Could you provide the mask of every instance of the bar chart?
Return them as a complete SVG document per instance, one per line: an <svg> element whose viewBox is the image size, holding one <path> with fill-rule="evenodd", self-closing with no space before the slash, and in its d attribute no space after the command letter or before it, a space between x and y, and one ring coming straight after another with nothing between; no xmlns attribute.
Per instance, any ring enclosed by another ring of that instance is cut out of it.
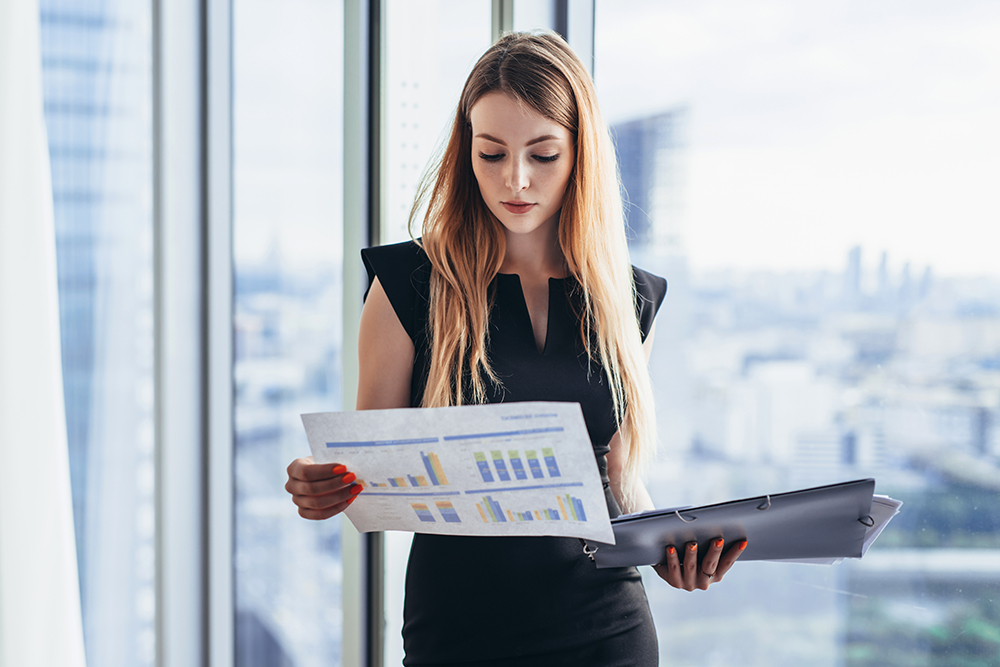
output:
<svg viewBox="0 0 1000 667"><path fill-rule="evenodd" d="M491 496L483 496L476 507L482 521L486 523L501 523L529 521L571 521L586 522L587 519L582 500L569 494L555 496L555 503L547 508L518 511L505 508Z"/></svg>
<svg viewBox="0 0 1000 667"><path fill-rule="evenodd" d="M479 474L483 482L491 483L512 481L511 472L515 480L525 481L529 479L529 472L532 479L541 479L562 477L553 448L542 448L540 460L537 450L525 450L523 457L519 450L508 450L505 458L502 450L492 450L488 453L480 451L473 454ZM526 470L524 463L525 459L528 465Z"/></svg>
<svg viewBox="0 0 1000 667"><path fill-rule="evenodd" d="M362 480L358 482L363 488L386 488L443 486L449 483L437 454L433 452L420 452L421 459L427 475L419 474L407 474L402 476L388 477L384 481Z"/></svg>
<svg viewBox="0 0 1000 667"><path fill-rule="evenodd" d="M436 501L435 505L446 523L461 523L461 520L451 501Z"/></svg>
<svg viewBox="0 0 1000 667"><path fill-rule="evenodd" d="M584 414L578 403L514 401L504 403L430 408L308 413L301 415L315 460L345 467L357 476L355 499L344 515L361 532L396 530L423 534L485 536L564 536L606 542L615 540Z"/></svg>
<svg viewBox="0 0 1000 667"><path fill-rule="evenodd" d="M410 505L417 515L421 522L435 522L436 520L432 512L426 503L411 503Z"/></svg>
<svg viewBox="0 0 1000 667"><path fill-rule="evenodd" d="M461 519L458 514L452 502L448 501L436 501L434 504L440 514L442 519L447 523L461 523ZM421 522L432 523L436 523L437 519L429 505L421 502L414 502L409 505L414 511Z"/></svg>

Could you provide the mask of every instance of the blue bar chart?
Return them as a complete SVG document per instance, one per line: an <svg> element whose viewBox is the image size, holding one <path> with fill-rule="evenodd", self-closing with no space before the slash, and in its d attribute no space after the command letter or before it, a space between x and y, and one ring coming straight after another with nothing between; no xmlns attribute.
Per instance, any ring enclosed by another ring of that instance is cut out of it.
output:
<svg viewBox="0 0 1000 667"><path fill-rule="evenodd" d="M543 453L548 471L550 477L559 477L560 473L553 450L552 448L543 448Z"/></svg>
<svg viewBox="0 0 1000 667"><path fill-rule="evenodd" d="M475 452L474 457L476 461L479 472L484 482L493 482L494 480L489 464L484 453L482 452Z"/></svg>
<svg viewBox="0 0 1000 667"><path fill-rule="evenodd" d="M526 480L527 476L521 459L520 454L517 450L509 450L508 455L511 465L511 467L517 480Z"/></svg>
<svg viewBox="0 0 1000 667"><path fill-rule="evenodd" d="M491 483L529 480L529 473L533 479L558 478L561 474L553 448L542 448L542 459L539 458L536 450L525 450L523 457L519 450L508 450L506 458L501 450L491 450L488 454L484 452L477 452L473 453L479 475L483 482ZM528 465L526 470L524 463L525 458Z"/></svg>
<svg viewBox="0 0 1000 667"><path fill-rule="evenodd" d="M499 450L492 450L491 452L493 463L500 481L510 481L510 476L505 463L502 452Z"/></svg>
<svg viewBox="0 0 1000 667"><path fill-rule="evenodd" d="M426 503L411 503L410 505L418 517L421 522L435 522L436 519Z"/></svg>
<svg viewBox="0 0 1000 667"><path fill-rule="evenodd" d="M450 484L438 456L435 452L421 452L420 457L427 474L408 474L385 478L385 481L363 480L357 480L363 488L394 488L444 486Z"/></svg>
<svg viewBox="0 0 1000 667"><path fill-rule="evenodd" d="M522 511L506 508L499 502L491 496L483 496L480 502L476 504L477 511L483 523L502 523L528 521L569 521L586 522L587 518L582 500L569 494L554 497L555 503L549 507L538 509L530 509Z"/></svg>
<svg viewBox="0 0 1000 667"><path fill-rule="evenodd" d="M447 523L461 523L461 519L451 501L436 501L434 504L440 514L442 519ZM412 508L421 522L430 523L436 523L437 519L432 510L427 503L409 503Z"/></svg>
<svg viewBox="0 0 1000 667"><path fill-rule="evenodd" d="M531 472L533 478L538 479L544 478L544 474L541 467L535 451L533 450L528 450L526 454Z"/></svg>
<svg viewBox="0 0 1000 667"><path fill-rule="evenodd" d="M435 505L446 523L461 523L461 520L451 501L436 501Z"/></svg>

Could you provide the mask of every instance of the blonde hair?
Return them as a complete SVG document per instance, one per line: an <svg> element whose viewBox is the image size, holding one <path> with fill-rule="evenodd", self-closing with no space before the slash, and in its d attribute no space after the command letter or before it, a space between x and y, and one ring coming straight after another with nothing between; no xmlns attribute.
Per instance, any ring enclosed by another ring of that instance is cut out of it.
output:
<svg viewBox="0 0 1000 667"><path fill-rule="evenodd" d="M599 360L608 378L626 457L621 489L628 505L633 503L635 486L655 448L655 410L636 312L633 276L628 256L617 167L612 140L601 116L592 80L580 60L557 34L536 32L504 34L478 61L465 83L447 144L422 179L410 216L411 233L423 208L422 243L432 265L429 320L430 366L422 406L432 407L486 402L486 382L499 383L486 356L490 299L488 287L499 270L505 254L505 237L502 226L483 201L472 169L470 110L483 95L499 90L568 130L575 141L575 162L560 213L559 240L569 273L577 280L582 292L581 339L590 359Z"/></svg>

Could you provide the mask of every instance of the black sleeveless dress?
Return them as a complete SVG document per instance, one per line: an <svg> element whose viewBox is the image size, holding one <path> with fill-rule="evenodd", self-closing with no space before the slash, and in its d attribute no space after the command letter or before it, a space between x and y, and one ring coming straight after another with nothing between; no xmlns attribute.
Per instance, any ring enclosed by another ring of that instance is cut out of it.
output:
<svg viewBox="0 0 1000 667"><path fill-rule="evenodd" d="M406 665L563 665L657 665L657 640L640 576L635 568L597 569L584 553L578 539L550 537L468 537L416 534L413 539L406 576L403 633ZM550 279L547 335L543 351L538 351L518 275L499 274L494 281L488 355L503 385L489 391L488 402L561 401L580 402L600 472L611 517L621 513L609 487L606 458L617 424L607 380L599 364L588 362L580 338L577 283L572 279ZM414 343L415 357L411 388L411 406L420 406L429 368L427 327L430 263L424 251L413 242L364 249L362 256L371 281L377 276L397 316ZM664 279L634 268L637 312L643 339L648 332L667 288Z"/></svg>

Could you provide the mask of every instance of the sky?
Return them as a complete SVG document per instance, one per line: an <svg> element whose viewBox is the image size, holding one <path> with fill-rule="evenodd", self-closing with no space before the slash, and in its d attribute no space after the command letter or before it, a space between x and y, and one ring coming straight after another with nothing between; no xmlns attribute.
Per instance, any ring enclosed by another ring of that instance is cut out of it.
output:
<svg viewBox="0 0 1000 667"><path fill-rule="evenodd" d="M1000 247L1000 38L1000 2L905 0L806 2L799 0L599 0L595 43L597 89L607 121L614 123L672 109L685 108L687 120L676 195L682 209L677 222L690 264L696 270L843 270L849 248L859 244L872 265L885 250L895 272L907 261L915 275L930 265L938 275L1000 275L995 248ZM342 58L338 4L321 0L294 0L277 16L265 0L242 0L235 15L235 252L242 262L266 261L276 251L295 264L326 264L340 256L342 203L341 132ZM431 117L421 112L421 138L406 138L408 174L395 188L410 189L445 126L468 68L488 42L488 14L452 0L437 0L395 15L390 61L420 67L423 84L443 97ZM398 110L388 119L393 129L408 118ZM393 153L385 167L401 163Z"/></svg>
<svg viewBox="0 0 1000 667"><path fill-rule="evenodd" d="M891 265L932 266L936 273L949 275L1000 274L996 248L1000 246L1000 7L1000 3L910 1L806 3L789 0L714 0L706 2L603 0L598 1L595 78L604 113L611 124L674 108L687 110L680 170L681 233L690 264L697 270L727 268L776 270L843 269L848 249L859 244L873 263L886 250Z"/></svg>

